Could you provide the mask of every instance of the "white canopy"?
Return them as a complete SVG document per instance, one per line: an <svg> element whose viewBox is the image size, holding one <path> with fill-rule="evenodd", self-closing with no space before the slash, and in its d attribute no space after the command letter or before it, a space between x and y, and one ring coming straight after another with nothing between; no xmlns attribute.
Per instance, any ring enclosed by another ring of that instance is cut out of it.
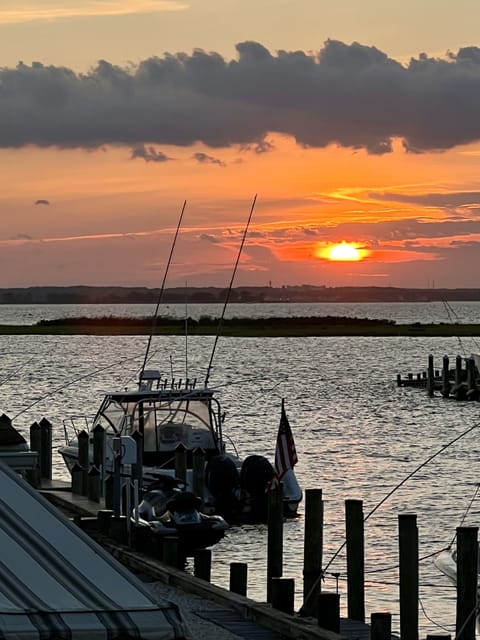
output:
<svg viewBox="0 0 480 640"><path fill-rule="evenodd" d="M39 638L106 640L134 638L142 640L166 640L185 637L188 633L176 606L166 601L160 604L140 581L51 505L11 469L0 463L0 638L11 640L31 640Z"/></svg>

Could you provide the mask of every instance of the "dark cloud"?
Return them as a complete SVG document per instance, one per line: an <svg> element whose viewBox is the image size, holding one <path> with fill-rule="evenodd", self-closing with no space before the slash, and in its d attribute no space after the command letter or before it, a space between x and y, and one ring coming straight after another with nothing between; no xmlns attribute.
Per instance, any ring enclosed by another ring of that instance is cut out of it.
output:
<svg viewBox="0 0 480 640"><path fill-rule="evenodd" d="M154 147L150 146L146 146L143 144L139 144L132 148L131 154L131 158L134 159L139 158L143 159L147 162L156 162L163 163L172 159L162 152L157 151Z"/></svg>
<svg viewBox="0 0 480 640"><path fill-rule="evenodd" d="M202 152L198 152L192 155L193 158L200 163L205 164L213 164L224 167L225 163L219 159L209 155Z"/></svg>
<svg viewBox="0 0 480 640"><path fill-rule="evenodd" d="M329 40L317 54L280 50L274 54L256 42L244 42L237 45L237 59L227 60L218 54L197 50L192 53L165 54L125 68L102 61L88 73L78 74L67 68L34 64L0 69L0 147L53 146L64 148L98 148L105 144L124 145L166 144L186 146L200 141L212 148L249 145L258 152L269 151L268 132L276 132L293 136L299 144L308 147L323 147L331 143L376 154L390 153L394 136L401 139L406 150L413 153L446 149L480 139L480 47L465 47L443 59L431 58L423 54L404 66L374 47ZM162 155L140 145L140 156L149 161L162 161Z"/></svg>
<svg viewBox="0 0 480 640"><path fill-rule="evenodd" d="M51 203L48 200L44 199L37 199L34 204L37 205L48 205Z"/></svg>
<svg viewBox="0 0 480 640"><path fill-rule="evenodd" d="M200 235L200 239L214 244L217 244L222 241L214 235L204 233Z"/></svg>
<svg viewBox="0 0 480 640"><path fill-rule="evenodd" d="M402 202L416 204L424 206L443 207L449 208L452 207L458 207L468 205L480 205L480 192L461 192L439 193L406 194L391 192L386 192L378 193L372 192L367 195L373 199L392 202Z"/></svg>

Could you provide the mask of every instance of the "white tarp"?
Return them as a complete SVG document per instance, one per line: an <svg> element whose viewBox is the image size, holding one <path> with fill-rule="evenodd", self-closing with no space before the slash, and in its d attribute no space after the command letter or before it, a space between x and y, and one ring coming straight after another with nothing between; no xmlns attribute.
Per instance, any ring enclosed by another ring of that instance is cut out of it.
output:
<svg viewBox="0 0 480 640"><path fill-rule="evenodd" d="M187 632L176 605L166 602L160 604L140 581L51 505L11 469L0 463L0 638L11 640L27 640L53 638L60 640L109 640L133 638L144 640L167 640L186 637Z"/></svg>

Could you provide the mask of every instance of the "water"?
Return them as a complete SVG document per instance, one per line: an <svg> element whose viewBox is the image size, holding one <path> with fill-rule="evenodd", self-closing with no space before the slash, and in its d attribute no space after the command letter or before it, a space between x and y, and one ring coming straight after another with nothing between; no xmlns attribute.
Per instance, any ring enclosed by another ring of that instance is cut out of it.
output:
<svg viewBox="0 0 480 640"><path fill-rule="evenodd" d="M232 303L227 307L226 317L309 317L338 316L393 320L399 324L406 324L414 322L448 322L477 323L480 318L480 302L452 302L447 305L441 302L393 303L257 303L250 304ZM40 305L0 305L0 324L28 325L43 320L73 317L106 317L110 316L129 317L149 317L154 313L155 305L99 304L78 305L74 304ZM191 304L186 308L184 304L163 304L160 309L161 315L179 318L185 317L186 310L189 317L197 319L203 316L220 317L223 309L223 304Z"/></svg>
<svg viewBox="0 0 480 640"><path fill-rule="evenodd" d="M457 338L372 338L313 337L307 338L221 338L210 381L217 388L227 414L224 428L243 456L258 452L273 460L281 401L284 397L298 452L297 476L303 488L322 488L325 501L324 564L328 563L344 542L344 500L351 498L363 499L365 515L430 456L478 422L478 403L460 403L427 397L424 391L396 387L396 374L425 370L428 354L456 356L460 348ZM92 415L105 391L134 385L147 341L142 337L55 336L0 336L2 355L2 410L14 419L14 425L26 435L32 422L46 416L54 426L54 448L63 444L63 420L73 415ZM417 513L421 559L449 545L478 484L476 429L445 450L394 493L365 523L366 546L367 612L390 611L398 631L398 513ZM265 600L266 553L266 529L262 524L234 528L213 550L212 582L227 587L230 561L249 562L249 596ZM451 631L455 620L455 591L427 558L420 565L420 597L427 616ZM284 576L295 578L298 607L301 603L302 582L303 520L302 508L299 519L285 522ZM155 337L152 343L152 366L185 378L185 339L178 337ZM190 337L188 355L189 377L204 378L214 338ZM323 588L334 590L338 571L343 613L346 602L345 579L345 555L342 551L329 567ZM474 503L463 524L477 526L480 520L479 507ZM421 613L421 635L441 631ZM54 454L54 477L68 478L62 460ZM428 313L430 304L416 307L420 322ZM473 341L463 341L466 349L477 350ZM89 375L97 369L105 369L96 376Z"/></svg>

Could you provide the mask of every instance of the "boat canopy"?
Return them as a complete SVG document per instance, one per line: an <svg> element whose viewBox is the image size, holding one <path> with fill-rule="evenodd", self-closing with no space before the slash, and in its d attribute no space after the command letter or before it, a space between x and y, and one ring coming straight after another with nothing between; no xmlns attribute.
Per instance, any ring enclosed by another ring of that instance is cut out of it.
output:
<svg viewBox="0 0 480 640"><path fill-rule="evenodd" d="M220 412L218 402L213 399L213 391L209 389L162 389L154 390L107 394L96 416L94 424L101 424L111 436L131 436L136 430L142 434L144 455L157 452L172 453L180 443L189 451L200 448L206 451L218 452L221 439Z"/></svg>
<svg viewBox="0 0 480 640"><path fill-rule="evenodd" d="M176 605L155 598L145 585L65 517L42 496L10 469L0 463L0 479L2 494L0 500L0 544L2 551L0 566L0 638L21 638L25 640L34 640L41 638L74 638L81 640L117 639L134 637L140 640L167 640L187 637L187 629Z"/></svg>

